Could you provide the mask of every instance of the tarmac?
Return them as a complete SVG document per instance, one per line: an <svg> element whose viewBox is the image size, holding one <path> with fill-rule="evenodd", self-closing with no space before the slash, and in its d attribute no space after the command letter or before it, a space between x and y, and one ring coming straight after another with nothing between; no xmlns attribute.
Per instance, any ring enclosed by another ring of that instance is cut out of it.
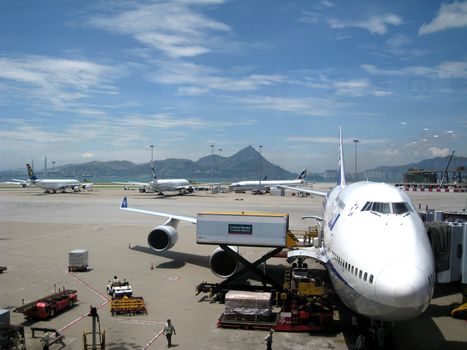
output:
<svg viewBox="0 0 467 350"><path fill-rule="evenodd" d="M48 294L60 288L77 289L79 302L75 307L48 320L40 321L27 320L21 313L10 312L11 324L25 326L27 349L42 349L40 338L32 338L29 326L58 329L63 334L67 349L83 349L83 332L91 331L91 318L87 316L91 305L98 307L100 327L106 333L106 349L158 349L167 347L166 339L161 333L167 319L172 319L177 334L172 337L173 347L181 349L266 349L264 338L268 332L263 330L229 329L217 328L217 321L224 308L222 304L213 302L204 294L195 295L195 286L204 281L216 283L222 281L212 274L208 266L209 255L217 246L196 244L194 224L180 222L178 243L170 250L158 253L147 247L147 236L152 228L163 223L166 219L153 216L121 211L119 207L122 197L127 196L131 207L191 216L203 211L252 211L290 213L290 229L304 230L313 223L300 217L307 215L320 215L322 203L320 198L292 196L289 192L285 197L276 196L227 193L212 194L204 192L183 196L160 196L115 188L98 187L89 192L45 194L40 189L0 187L0 264L8 268L0 277L0 309L11 309ZM421 317L411 321L396 323L391 333L390 349L467 349L467 322L450 318L451 304L462 302L461 285L455 283L436 287L431 305ZM328 334L274 332L272 349L310 350L315 349L355 349L355 337L347 317L348 309L336 302L336 330ZM114 275L130 280L135 296L144 297L148 311L147 315L111 317L106 285ZM441 193L407 192L417 206L443 210L466 210L467 193ZM88 249L90 269L86 272L68 273L68 252L75 249ZM268 250L263 248L241 247L242 255L250 261L258 259ZM265 271L276 271L287 263L284 259L271 258ZM327 190L332 184L316 184L314 189ZM59 345L53 345L50 349L58 349ZM394 246L387 249L397 249L397 241Z"/></svg>

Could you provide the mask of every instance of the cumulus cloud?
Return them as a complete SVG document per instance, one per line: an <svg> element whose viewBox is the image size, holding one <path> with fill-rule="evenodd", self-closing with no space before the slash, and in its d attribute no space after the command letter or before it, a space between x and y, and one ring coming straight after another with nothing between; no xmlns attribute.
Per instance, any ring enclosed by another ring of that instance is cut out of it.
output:
<svg viewBox="0 0 467 350"><path fill-rule="evenodd" d="M467 1L460 3L456 2L448 4L443 3L437 15L431 22L427 24L423 24L419 29L418 34L423 35L437 32L453 28L459 28L467 26Z"/></svg>
<svg viewBox="0 0 467 350"><path fill-rule="evenodd" d="M358 21L345 21L333 19L329 20L330 27L339 29L343 28L354 27L361 28L367 30L373 34L378 34L382 35L387 33L389 25L398 26L402 24L402 19L398 16L390 13L378 16L373 16L367 19Z"/></svg>
<svg viewBox="0 0 467 350"><path fill-rule="evenodd" d="M433 156L438 157L445 157L449 155L450 153L448 148L441 148L435 147L431 147L427 149Z"/></svg>

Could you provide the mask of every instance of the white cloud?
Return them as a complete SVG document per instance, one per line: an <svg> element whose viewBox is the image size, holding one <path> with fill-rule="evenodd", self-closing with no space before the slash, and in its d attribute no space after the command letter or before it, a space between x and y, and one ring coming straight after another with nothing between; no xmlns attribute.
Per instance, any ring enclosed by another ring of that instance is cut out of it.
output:
<svg viewBox="0 0 467 350"><path fill-rule="evenodd" d="M378 16L373 16L368 19L359 21L344 21L333 19L329 21L330 27L340 29L342 28L355 27L364 29L368 31L373 34L378 34L382 35L387 33L388 29L388 25L398 26L402 24L402 19L398 16L390 13Z"/></svg>
<svg viewBox="0 0 467 350"><path fill-rule="evenodd" d="M73 103L90 97L95 94L117 94L117 89L111 83L111 79L122 74L121 70L114 67L106 66L83 60L77 60L39 56L27 56L23 57L0 57L0 80L8 81L11 91L22 91L22 100L41 100L41 105L46 101L48 109L63 110Z"/></svg>
<svg viewBox="0 0 467 350"><path fill-rule="evenodd" d="M387 96L393 94L389 91L373 88L368 80L364 79L359 80L339 81L333 83L333 86L336 90L337 95L345 96L356 97L367 95L380 96Z"/></svg>
<svg viewBox="0 0 467 350"><path fill-rule="evenodd" d="M443 3L436 17L431 22L427 24L423 24L419 29L418 34L423 35L437 32L453 28L459 28L467 26L467 1L465 2L456 2L448 4Z"/></svg>
<svg viewBox="0 0 467 350"><path fill-rule="evenodd" d="M86 159L90 159L95 158L95 154L91 152L86 152L81 154L81 158Z"/></svg>
<svg viewBox="0 0 467 350"><path fill-rule="evenodd" d="M360 66L369 73L377 75L394 76L423 76L444 79L463 79L467 78L467 62L463 61L447 61L439 64L439 65L431 67L419 66L411 66L395 70L386 70L377 68L373 65L367 64Z"/></svg>
<svg viewBox="0 0 467 350"><path fill-rule="evenodd" d="M187 62L176 61L174 62L159 62L159 69L153 73L148 75L148 80L159 83L173 85L182 85L178 89L179 94L193 95L206 93L210 90L233 91L255 90L262 86L269 86L283 82L287 79L281 75L268 75L254 74L238 78L226 76L221 70L210 67Z"/></svg>
<svg viewBox="0 0 467 350"><path fill-rule="evenodd" d="M343 107L343 104L331 99L321 98L295 98L271 96L246 96L248 97L229 98L232 102L257 108L293 113L301 115L320 116L328 116L334 114L338 109Z"/></svg>
<svg viewBox="0 0 467 350"><path fill-rule="evenodd" d="M430 151L433 156L438 157L445 157L449 155L450 153L448 148L441 148L435 147L431 147L427 150Z"/></svg>
<svg viewBox="0 0 467 350"><path fill-rule="evenodd" d="M89 24L98 28L112 32L117 32L127 34L149 47L160 50L170 57L192 57L207 53L219 44L219 40L211 37L212 33L230 33L230 26L210 18L197 11L197 6L221 4L225 1L218 0L204 1L162 1L157 3L137 5L120 13L106 16L102 15L91 18Z"/></svg>

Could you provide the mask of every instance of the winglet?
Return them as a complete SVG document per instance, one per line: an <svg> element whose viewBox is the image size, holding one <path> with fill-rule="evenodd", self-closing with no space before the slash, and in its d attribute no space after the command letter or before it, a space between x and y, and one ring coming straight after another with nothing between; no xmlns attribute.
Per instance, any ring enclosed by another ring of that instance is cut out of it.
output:
<svg viewBox="0 0 467 350"><path fill-rule="evenodd" d="M339 171L337 185L343 187L347 186L346 185L345 171L344 164L343 144L342 135L342 131L340 127L339 128Z"/></svg>
<svg viewBox="0 0 467 350"><path fill-rule="evenodd" d="M28 174L29 178L33 181L37 180L37 177L36 177L32 168L30 164L28 163L25 165L27 166Z"/></svg>
<svg viewBox="0 0 467 350"><path fill-rule="evenodd" d="M127 202L127 197L124 197L122 200L120 207L121 208L127 208L128 206L128 202L127 204L128 200Z"/></svg>

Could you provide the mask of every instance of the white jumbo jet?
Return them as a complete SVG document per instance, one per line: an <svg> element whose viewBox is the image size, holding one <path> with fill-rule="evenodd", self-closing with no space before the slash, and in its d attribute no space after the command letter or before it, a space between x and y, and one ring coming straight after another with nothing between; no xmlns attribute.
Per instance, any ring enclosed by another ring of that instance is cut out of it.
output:
<svg viewBox="0 0 467 350"><path fill-rule="evenodd" d="M94 183L82 183L75 179L38 179L35 174L30 164L26 164L28 172L29 181L19 180L18 183L24 187L29 186L29 184L39 188L44 189L47 194L51 192L55 193L58 191L65 192L67 188L69 188L76 192L80 191L82 189L91 189Z"/></svg>
<svg viewBox="0 0 467 350"><path fill-rule="evenodd" d="M304 183L307 173L307 169L304 169L297 177L296 179L292 180L272 180L252 181L243 181L232 183L229 187L233 190L255 190L260 188L260 187L268 190L275 187L279 187L279 185L299 185Z"/></svg>
<svg viewBox="0 0 467 350"><path fill-rule="evenodd" d="M342 136L340 132L339 159L340 170L337 186L327 193L286 186L279 186L324 197L323 217L313 217L320 222L320 234L312 247L289 250L288 260L312 258L324 264L330 275L333 286L338 296L350 309L359 314L378 321L398 321L416 318L428 307L433 293L435 278L434 259L430 243L423 223L419 217L410 199L405 193L393 186L383 183L359 182L346 186L343 157ZM173 247L178 239L177 226L180 220L196 224L196 218L132 208L128 208L127 198L124 198L119 209L169 218L163 225L156 227L148 234L148 245L156 251L164 251ZM212 254L209 262L211 269L217 276L227 278L235 273L238 266L233 258L218 247Z"/></svg>
<svg viewBox="0 0 467 350"><path fill-rule="evenodd" d="M320 235L314 247L291 250L288 254L289 259L300 258L313 258L323 263L329 272L334 289L342 301L353 311L374 320L385 321L400 321L415 318L425 311L431 301L435 280L435 267L432 249L424 226L411 200L403 191L389 184L370 182L358 182L350 185L346 184L343 156L342 134L340 131L339 160L339 174L337 186L327 193L285 186L280 187L324 197L323 210L323 217L318 219L321 225Z"/></svg>
<svg viewBox="0 0 467 350"><path fill-rule="evenodd" d="M177 192L181 195L194 192L194 187L189 180L185 179L158 179L153 166L151 167L153 178L150 182L132 182L134 181L126 182L112 182L116 184L133 185L140 186L144 188L150 187L152 191L156 192L162 196L166 191L173 191Z"/></svg>

